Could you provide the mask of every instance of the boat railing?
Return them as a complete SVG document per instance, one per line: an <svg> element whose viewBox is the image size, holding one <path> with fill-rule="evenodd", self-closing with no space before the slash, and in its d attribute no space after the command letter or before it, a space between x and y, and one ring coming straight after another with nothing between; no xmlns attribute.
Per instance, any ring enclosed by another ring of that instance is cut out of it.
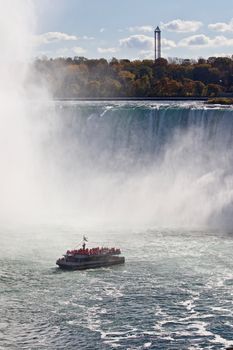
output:
<svg viewBox="0 0 233 350"><path fill-rule="evenodd" d="M121 254L121 250L118 248L107 248L101 247L103 248L96 247L98 248L85 249L71 250L67 250L66 255L67 256L83 255L88 256L107 255L117 255Z"/></svg>

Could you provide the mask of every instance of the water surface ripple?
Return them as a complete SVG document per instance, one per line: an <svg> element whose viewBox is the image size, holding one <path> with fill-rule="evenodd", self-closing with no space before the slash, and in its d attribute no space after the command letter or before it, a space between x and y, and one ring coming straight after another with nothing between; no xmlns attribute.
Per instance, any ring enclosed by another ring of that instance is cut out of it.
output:
<svg viewBox="0 0 233 350"><path fill-rule="evenodd" d="M58 229L47 239L49 233L43 230L39 233L31 232L25 233L13 231L6 235L2 231L0 286L1 296L0 349L118 349L223 349L233 344L233 261L232 257L233 245L232 235L216 233L160 230L133 232L98 233L98 239L111 245L115 243L123 247L126 262L124 266L79 272L60 272L54 265L56 258L67 248L63 242L75 241L76 232ZM13 248L10 243L13 238L16 243Z"/></svg>

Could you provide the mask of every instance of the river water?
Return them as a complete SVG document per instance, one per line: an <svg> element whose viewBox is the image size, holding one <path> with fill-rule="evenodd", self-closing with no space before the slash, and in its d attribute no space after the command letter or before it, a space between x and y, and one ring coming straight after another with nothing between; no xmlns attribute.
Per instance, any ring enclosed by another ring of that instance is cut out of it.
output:
<svg viewBox="0 0 233 350"><path fill-rule="evenodd" d="M1 267L0 276L0 349L177 349L225 349L233 344L233 257L232 211L233 182L232 177L233 113L231 109L207 108L202 105L143 103L94 103L58 102L51 116L44 113L36 129L40 131L35 140L40 142L39 166L34 169L42 169L33 198L39 198L37 202L32 201L26 183L14 181L16 187L21 187L25 196L11 197L1 216L0 235L1 239L0 252ZM56 268L55 262L67 249L71 249L81 240L83 233L89 237L89 246L103 245L120 247L126 259L125 265L86 271L63 272Z"/></svg>
<svg viewBox="0 0 233 350"><path fill-rule="evenodd" d="M104 232L88 231L89 237L109 245L121 246L126 260L125 265L88 271L62 272L55 267L55 262L58 257L81 237L81 233L69 227L43 227L39 229L15 230L1 229L1 271L0 275L1 289L1 297L0 301L1 313L0 331L1 337L0 344L2 349L110 349L114 348L125 349L224 349L233 343L233 306L232 302L233 284L233 261L232 257L233 243L233 236L227 233L180 230L145 230L131 231L115 230Z"/></svg>

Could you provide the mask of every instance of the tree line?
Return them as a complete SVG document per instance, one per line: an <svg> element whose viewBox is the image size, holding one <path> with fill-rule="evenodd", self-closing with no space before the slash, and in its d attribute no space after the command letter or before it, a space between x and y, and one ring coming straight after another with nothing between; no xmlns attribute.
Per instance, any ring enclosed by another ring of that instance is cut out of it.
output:
<svg viewBox="0 0 233 350"><path fill-rule="evenodd" d="M161 58L155 61L151 60L137 60L119 59L113 58L109 61L103 58L99 59L88 59L84 57L75 57L73 58L60 58L50 59L44 58L36 59L33 65L33 69L37 76L38 82L46 82L54 97L59 98L98 97L177 97L181 96L188 97L211 97L220 96L226 94L233 94L233 58L225 57L211 57L207 59L200 58L196 61L187 59L183 60L173 59L168 60Z"/></svg>

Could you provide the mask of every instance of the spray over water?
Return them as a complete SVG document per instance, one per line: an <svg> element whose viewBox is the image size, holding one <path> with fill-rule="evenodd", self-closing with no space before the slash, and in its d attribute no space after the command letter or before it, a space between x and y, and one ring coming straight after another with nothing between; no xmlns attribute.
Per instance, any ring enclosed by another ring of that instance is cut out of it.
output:
<svg viewBox="0 0 233 350"><path fill-rule="evenodd" d="M155 105L101 104L60 103L57 107L56 121L62 126L55 138L60 140L57 148L64 181L63 188L67 183L66 194L81 218L100 220L113 224L175 227L204 227L209 226L230 227L232 208L232 132L232 109L207 109L201 105L194 106L190 105Z"/></svg>
<svg viewBox="0 0 233 350"><path fill-rule="evenodd" d="M0 96L1 100L0 107L0 121L1 125L0 132L0 157L1 161L0 184L0 196L1 218L13 220L20 210L19 208L28 207L34 186L32 178L33 172L33 165L31 141L30 128L30 124L28 120L28 110L27 97L25 93L24 86L25 79L27 75L27 64L31 54L30 46L31 38L31 34L33 30L34 17L32 5L29 1L8 1L10 2L1 1L0 26L1 58L0 56Z"/></svg>
<svg viewBox="0 0 233 350"><path fill-rule="evenodd" d="M39 88L35 77L35 83L27 84L29 69L29 60L33 55L32 48L35 17L35 11L30 1L15 1L2 4L0 39L3 50L0 61L0 94L1 98L0 109L0 157L1 161L0 184L0 194L1 220L15 220L41 222L48 220L53 221L72 222L81 225L91 225L102 224L132 226L183 226L192 227L209 226L230 227L232 223L232 197L233 193L232 160L233 125L232 120L232 110L209 109L199 106L144 104L138 105L133 104L55 103L51 102L46 86Z"/></svg>

